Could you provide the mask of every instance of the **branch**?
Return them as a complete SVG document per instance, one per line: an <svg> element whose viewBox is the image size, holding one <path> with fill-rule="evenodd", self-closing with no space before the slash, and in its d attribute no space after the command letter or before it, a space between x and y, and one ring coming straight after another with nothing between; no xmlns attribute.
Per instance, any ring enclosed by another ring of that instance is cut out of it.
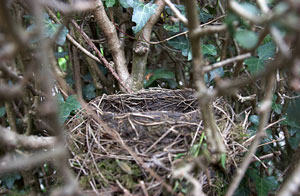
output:
<svg viewBox="0 0 300 196"><path fill-rule="evenodd" d="M67 34L67 40L72 44L75 46L86 55L92 59L93 59L98 62L101 63L101 61L96 56L92 54L82 46L69 34ZM54 13L49 9L46 9L46 10L49 15L57 24L61 24L61 23Z"/></svg>
<svg viewBox="0 0 300 196"><path fill-rule="evenodd" d="M206 73L211 71L217 68L222 67L228 64L243 60L249 57L251 57L251 53L248 53L244 54L230 58L213 64L211 65L207 65L209 66L204 67L203 71Z"/></svg>
<svg viewBox="0 0 300 196"><path fill-rule="evenodd" d="M164 0L165 2L170 8L176 16L181 22L183 22L184 25L187 25L188 23L188 21L186 17L180 13L180 12L174 5L170 0Z"/></svg>
<svg viewBox="0 0 300 196"><path fill-rule="evenodd" d="M245 174L248 167L252 160L252 157L255 153L260 143L261 138L265 135L264 131L264 127L266 126L271 108L272 102L272 97L273 93L272 91L275 81L275 79L274 74L271 74L267 79L266 83L266 87L265 91L266 91L265 97L259 110L260 110L259 118L260 120L256 135L254 140L249 150L240 167L241 168L238 168L237 172L233 178L233 180L230 185L227 191L225 196L232 196L237 188L244 175Z"/></svg>
<svg viewBox="0 0 300 196"><path fill-rule="evenodd" d="M198 38L199 38L205 35L216 33L222 32L226 30L227 30L227 25L210 25L212 26L207 26L203 27L199 26L199 27L190 32L190 36L194 37L195 39Z"/></svg>
<svg viewBox="0 0 300 196"><path fill-rule="evenodd" d="M102 1L96 0L94 0L95 10L94 8L94 13L96 21L99 26L103 32L105 36L107 41L108 47L111 51L114 62L115 67L120 79L117 80L122 83L121 85L129 92L131 91L130 88L125 85L126 83L127 85L130 79L130 75L127 68L126 63L125 53L120 42L116 29L114 25L109 19L107 15L104 7Z"/></svg>
<svg viewBox="0 0 300 196"><path fill-rule="evenodd" d="M132 64L132 71L131 76L132 88L135 90L139 90L143 88L144 75L145 75L147 61L149 49L150 49L150 44L149 44L153 26L159 18L165 6L165 1L161 0L157 0L156 3L157 7L156 11L150 18L146 24L141 31L137 34L136 39L137 41L134 42L134 49Z"/></svg>
<svg viewBox="0 0 300 196"><path fill-rule="evenodd" d="M116 73L112 65L108 62L95 45L82 29L80 28L74 20L71 21L71 22L75 28L79 31L84 39L88 44L96 53L101 60L105 67L109 69L109 70L119 83L127 92L131 92L131 90L126 84L124 80L122 80L122 75L120 76ZM124 76L123 77L124 79Z"/></svg>
<svg viewBox="0 0 300 196"><path fill-rule="evenodd" d="M48 137L28 136L22 135L10 130L0 126L0 143L1 149L4 149L4 151L10 151L14 150L18 148L22 148L28 150L34 150L38 149L54 147L56 141L56 137Z"/></svg>
<svg viewBox="0 0 300 196"><path fill-rule="evenodd" d="M205 65L201 49L201 43L200 36L194 35L195 36L190 35L189 38L191 44L193 60L192 59L194 75L193 76L199 96L198 98L201 111L203 116L204 128L206 135L210 152L213 154L220 155L220 153L225 152L225 146L223 142L222 137L217 128L211 104L210 96L204 80L204 74L203 70ZM185 1L185 5L187 13L188 21L188 27L191 33L198 28L199 24L197 5L195 0L188 0L190 1Z"/></svg>

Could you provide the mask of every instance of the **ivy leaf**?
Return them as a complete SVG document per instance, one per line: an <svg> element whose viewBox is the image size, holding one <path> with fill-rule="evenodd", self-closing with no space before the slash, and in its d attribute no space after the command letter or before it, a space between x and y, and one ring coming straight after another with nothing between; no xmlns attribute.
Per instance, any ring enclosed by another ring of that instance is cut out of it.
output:
<svg viewBox="0 0 300 196"><path fill-rule="evenodd" d="M76 95L73 95L69 96L65 102L60 98L62 98L61 95L58 95L59 108L60 114L59 114L61 123L62 122L63 124L67 118L68 118L72 111L79 109L81 106L79 102L77 100Z"/></svg>
<svg viewBox="0 0 300 196"><path fill-rule="evenodd" d="M299 119L300 113L300 98L297 98L291 101L290 102L287 109L287 120L297 125L300 125L300 117Z"/></svg>
<svg viewBox="0 0 300 196"><path fill-rule="evenodd" d="M57 24L53 23L48 14L44 13L44 17L43 22L44 23L43 30L43 36L39 38L35 38L30 41L33 43L40 41L42 40L40 39L50 38L54 38L55 35L56 37L56 33L60 28L61 24ZM59 35L55 41L58 45L62 46L65 43L67 34L69 33L68 29L65 27L64 26ZM33 31L36 26L37 25L33 24L28 27L27 27L26 31L29 32Z"/></svg>
<svg viewBox="0 0 300 196"><path fill-rule="evenodd" d="M210 14L201 9L200 11L199 18L199 19L202 23L206 23L208 20L213 18L214 17Z"/></svg>
<svg viewBox="0 0 300 196"><path fill-rule="evenodd" d="M180 36L182 37L176 37L176 38L169 41L168 40L168 44L176 49L181 50L183 56L189 56L190 49L190 45L188 39L186 37ZM191 55L190 53L190 58L192 58Z"/></svg>
<svg viewBox="0 0 300 196"><path fill-rule="evenodd" d="M96 97L95 88L95 86L91 83L89 84L84 86L83 89L83 94L85 98L85 99L90 100Z"/></svg>
<svg viewBox="0 0 300 196"><path fill-rule="evenodd" d="M12 173L10 174L6 174L3 178L2 176L1 180L6 187L11 190L12 189L15 182L17 180L21 179L21 177L19 173Z"/></svg>
<svg viewBox="0 0 300 196"><path fill-rule="evenodd" d="M105 3L106 7L113 7L115 5L116 1L114 0L105 0L106 2Z"/></svg>
<svg viewBox="0 0 300 196"><path fill-rule="evenodd" d="M247 65L249 70L252 75L259 73L260 71L264 69L264 60L254 57L249 57L251 58L248 58L244 60L244 64Z"/></svg>
<svg viewBox="0 0 300 196"><path fill-rule="evenodd" d="M245 49L249 49L253 48L256 44L258 40L258 37L256 33L252 31L242 29L238 29L240 30L237 30L234 36L235 40L237 41L239 45Z"/></svg>
<svg viewBox="0 0 300 196"><path fill-rule="evenodd" d="M259 15L260 13L259 9L254 5L250 3L246 2L242 2L244 3L240 3L240 4L243 8L249 12L254 15Z"/></svg>
<svg viewBox="0 0 300 196"><path fill-rule="evenodd" d="M233 196L248 196L250 195L250 191L249 187L246 183L248 178L243 178L243 179L240 184L238 188L235 192Z"/></svg>
<svg viewBox="0 0 300 196"><path fill-rule="evenodd" d="M165 30L175 32L173 33L178 33L179 31L179 23L175 23L174 25L164 24L163 27Z"/></svg>
<svg viewBox="0 0 300 196"><path fill-rule="evenodd" d="M1 107L0 110L0 118L2 118L6 113L6 111L5 107Z"/></svg>
<svg viewBox="0 0 300 196"><path fill-rule="evenodd" d="M120 4L125 8L131 7L133 8L133 12L132 21L136 23L136 26L132 27L133 30L135 34L141 30L147 22L151 16L155 13L157 6L156 4L148 3L146 5L138 0L120 0Z"/></svg>
<svg viewBox="0 0 300 196"><path fill-rule="evenodd" d="M257 53L260 59L268 60L269 59L274 57L276 51L276 47L274 43L273 42L269 42L267 43L262 45L257 48Z"/></svg>
<svg viewBox="0 0 300 196"><path fill-rule="evenodd" d="M215 46L211 44L203 44L202 47L202 51L203 55L207 55L206 54L214 56L217 55L217 51Z"/></svg>
<svg viewBox="0 0 300 196"><path fill-rule="evenodd" d="M252 180L254 180L257 192L259 196L268 196L270 191L273 190L274 190L278 187L278 183L275 176L263 177L265 178L260 177L257 172L258 171L253 170L249 170L248 169L247 174Z"/></svg>
<svg viewBox="0 0 300 196"><path fill-rule="evenodd" d="M258 126L259 122L259 116L257 115L252 115L249 117L250 123L251 121L254 125Z"/></svg>

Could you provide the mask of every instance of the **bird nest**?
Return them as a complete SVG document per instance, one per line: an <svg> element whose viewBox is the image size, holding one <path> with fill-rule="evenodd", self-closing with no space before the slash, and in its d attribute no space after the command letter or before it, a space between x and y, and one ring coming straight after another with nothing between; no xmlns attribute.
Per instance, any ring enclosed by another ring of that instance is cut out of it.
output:
<svg viewBox="0 0 300 196"><path fill-rule="evenodd" d="M91 114L85 110L80 111L67 123L69 148L72 154L70 164L76 173L82 188L104 195L117 195L128 192L141 196L143 191L150 195L163 195L164 189L162 183L168 181L174 192L182 193L190 186L188 181L182 180L172 180L171 173L183 162L189 162L187 157L195 157L200 156L202 151L206 149L206 143L203 130L203 124L195 91L187 89L181 90L153 89L132 94L104 95L93 100L88 104ZM227 148L227 162L219 172L227 174L237 159L244 151L239 145L235 145L233 141L244 140L243 129L235 122L232 108L221 98L212 103L217 124ZM209 186L217 175L215 171L210 177L202 173L201 183L204 188ZM199 179L198 173L193 175Z"/></svg>

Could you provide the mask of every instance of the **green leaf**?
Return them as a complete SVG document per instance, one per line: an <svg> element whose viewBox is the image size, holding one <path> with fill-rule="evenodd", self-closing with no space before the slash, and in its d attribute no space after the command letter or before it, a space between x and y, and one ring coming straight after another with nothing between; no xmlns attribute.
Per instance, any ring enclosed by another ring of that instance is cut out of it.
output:
<svg viewBox="0 0 300 196"><path fill-rule="evenodd" d="M6 187L11 190L12 189L15 182L17 180L21 179L21 177L19 173L12 173L10 174L6 174L3 178L2 176L1 180Z"/></svg>
<svg viewBox="0 0 300 196"><path fill-rule="evenodd" d="M138 0L120 0L120 4L125 8L132 7L133 9L132 21L136 23L136 26L132 27L133 30L135 34L141 30L147 22L151 16L155 13L157 6L156 4L148 3L146 5Z"/></svg>
<svg viewBox="0 0 300 196"><path fill-rule="evenodd" d="M61 24L57 24L53 23L51 19L49 18L48 14L44 13L44 17L43 21L44 25L43 30L43 35L42 37L34 38L30 41L33 43L35 43L42 40L42 39L49 38L54 38L55 35L56 37L56 33L60 28ZM68 29L65 27L64 26L59 35L55 41L58 45L62 46L65 43L67 34L69 33ZM37 25L33 24L29 26L28 26L26 30L28 32L32 32L36 26Z"/></svg>
<svg viewBox="0 0 300 196"><path fill-rule="evenodd" d="M287 120L294 123L295 124L300 125L300 98L296 98L296 99L290 101L290 102L287 109Z"/></svg>
<svg viewBox="0 0 300 196"><path fill-rule="evenodd" d="M160 79L171 79L175 78L175 74L173 72L163 69L158 69L154 71L152 76L149 79L144 85L145 88L150 86L155 80Z"/></svg>
<svg viewBox="0 0 300 196"><path fill-rule="evenodd" d="M238 29L240 30L237 30L234 36L235 40L237 41L239 45L245 49L249 49L253 48L256 44L258 40L258 37L256 33L252 31L242 29Z"/></svg>
<svg viewBox="0 0 300 196"><path fill-rule="evenodd" d="M255 182L256 190L259 196L268 196L270 192L270 191L274 190L278 187L278 183L275 176L263 177L265 178L260 177L257 172L258 171L252 170L248 170L247 173L248 176Z"/></svg>
<svg viewBox="0 0 300 196"><path fill-rule="evenodd" d="M224 169L226 169L226 153L222 153L221 158L221 164Z"/></svg>
<svg viewBox="0 0 300 196"><path fill-rule="evenodd" d="M83 94L85 98L85 99L90 100L96 97L95 88L95 86L91 83L89 84L84 86L83 89Z"/></svg>
<svg viewBox="0 0 300 196"><path fill-rule="evenodd" d="M214 56L217 55L217 51L215 46L211 44L202 44L202 51L203 55L207 55L206 54Z"/></svg>
<svg viewBox="0 0 300 196"><path fill-rule="evenodd" d="M175 23L174 25L164 24L163 27L165 30L175 32L173 33L178 33L180 29L179 28L179 23Z"/></svg>
<svg viewBox="0 0 300 196"><path fill-rule="evenodd" d="M0 110L0 118L2 118L6 113L6 111L5 107L1 107Z"/></svg>
<svg viewBox="0 0 300 196"><path fill-rule="evenodd" d="M201 9L199 15L199 19L202 23L206 23L208 20L213 18L214 17L210 14Z"/></svg>
<svg viewBox="0 0 300 196"><path fill-rule="evenodd" d="M259 122L259 116L257 115L252 115L249 117L250 123L251 121L254 125L258 126Z"/></svg>
<svg viewBox="0 0 300 196"><path fill-rule="evenodd" d="M61 95L58 95L58 99L60 115L60 120L63 124L65 121L69 116L71 112L80 108L81 106L79 102L77 100L76 95L73 95L69 96L65 102L62 100L61 99Z"/></svg>
<svg viewBox="0 0 300 196"><path fill-rule="evenodd" d="M269 42L265 44L258 47L257 50L258 55L260 59L268 60L269 59L274 57L276 51L276 47L274 43L273 42Z"/></svg>
<svg viewBox="0 0 300 196"><path fill-rule="evenodd" d="M247 65L249 70L252 75L254 75L258 73L264 69L264 63L265 61L261 59L255 57L252 57L248 58L244 60L244 64Z"/></svg>
<svg viewBox="0 0 300 196"><path fill-rule="evenodd" d="M188 59L191 60L192 58L192 54L190 49L190 45L188 39L186 37L182 36L180 37L176 37L176 38L169 41L168 40L168 44L176 49L181 50L183 56L188 56Z"/></svg>
<svg viewBox="0 0 300 196"><path fill-rule="evenodd" d="M56 24L52 22L52 21L47 14L45 14L44 21L44 31L47 37L54 38L54 37L59 29L61 25L62 24ZM64 44L66 40L66 36L69 32L67 28L65 27L64 26L59 35L55 41L57 44L61 46L64 45Z"/></svg>
<svg viewBox="0 0 300 196"><path fill-rule="evenodd" d="M114 0L105 0L106 2L105 3L106 7L113 7L115 5L116 1Z"/></svg>
<svg viewBox="0 0 300 196"><path fill-rule="evenodd" d="M254 15L259 15L260 13L259 9L254 5L250 3L246 2L242 2L244 3L240 3L241 6L249 12Z"/></svg>
<svg viewBox="0 0 300 196"><path fill-rule="evenodd" d="M248 196L250 195L250 191L249 187L246 183L248 179L249 178L244 177L240 184L238 188L235 192L233 196Z"/></svg>

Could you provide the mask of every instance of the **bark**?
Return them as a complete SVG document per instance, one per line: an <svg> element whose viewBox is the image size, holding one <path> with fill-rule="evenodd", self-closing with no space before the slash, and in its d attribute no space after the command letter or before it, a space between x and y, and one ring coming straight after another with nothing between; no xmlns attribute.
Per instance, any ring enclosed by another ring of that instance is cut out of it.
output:
<svg viewBox="0 0 300 196"><path fill-rule="evenodd" d="M150 47L149 43L152 31L153 26L157 21L165 5L165 1L161 0L155 1L158 6L155 14L153 14L140 33L137 34L136 39L137 40L134 44L133 52L133 60L131 78L131 85L133 90L135 91L139 90L143 88L143 82L146 69L147 60Z"/></svg>
<svg viewBox="0 0 300 196"><path fill-rule="evenodd" d="M115 27L111 21L109 19L105 11L102 1L96 0L94 1L96 7L94 11L95 16L97 23L103 32L107 40L108 46L111 51L114 62L115 68L118 74L123 82L126 83L130 80L129 73L126 64L126 60L124 51L121 44Z"/></svg>

